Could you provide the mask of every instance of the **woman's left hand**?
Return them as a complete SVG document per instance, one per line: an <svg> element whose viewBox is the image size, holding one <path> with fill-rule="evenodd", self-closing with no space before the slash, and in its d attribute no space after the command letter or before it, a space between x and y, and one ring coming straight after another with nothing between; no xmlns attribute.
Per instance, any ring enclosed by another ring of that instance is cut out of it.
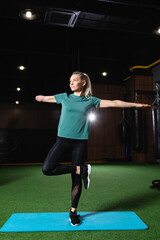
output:
<svg viewBox="0 0 160 240"><path fill-rule="evenodd" d="M135 107L137 108L150 107L152 106L148 104L139 103L135 103Z"/></svg>

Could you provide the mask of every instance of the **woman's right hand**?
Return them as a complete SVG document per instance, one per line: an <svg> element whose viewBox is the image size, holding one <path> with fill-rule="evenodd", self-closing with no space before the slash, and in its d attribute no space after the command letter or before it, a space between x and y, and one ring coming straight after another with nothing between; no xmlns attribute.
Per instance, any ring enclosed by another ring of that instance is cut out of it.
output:
<svg viewBox="0 0 160 240"><path fill-rule="evenodd" d="M37 95L35 98L38 102L42 102L43 101L45 96L41 95Z"/></svg>
<svg viewBox="0 0 160 240"><path fill-rule="evenodd" d="M56 103L56 100L54 96L53 95L51 96L38 95L34 98L39 102L45 102L52 103Z"/></svg>

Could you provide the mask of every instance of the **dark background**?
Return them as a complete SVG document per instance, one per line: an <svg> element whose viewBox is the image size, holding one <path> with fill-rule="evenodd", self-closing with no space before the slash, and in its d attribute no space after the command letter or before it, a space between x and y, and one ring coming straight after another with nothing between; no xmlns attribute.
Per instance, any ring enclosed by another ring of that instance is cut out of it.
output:
<svg viewBox="0 0 160 240"><path fill-rule="evenodd" d="M129 68L135 65L148 65L157 60L160 52L159 44L160 40L158 35L153 34L153 30L160 25L160 1L116 1L98 0L86 1L82 0L60 1L62 0L54 1L18 0L16 1L6 0L0 2L0 33L1 37L0 52L0 77L1 81L0 102L14 102L17 98L22 103L34 102L34 96L37 94L51 94L65 91L68 86L68 80L73 70L79 70L89 74L93 83L123 85L123 79L130 75ZM37 19L33 21L28 21L20 17L20 11L27 8L35 9L39 15ZM74 26L70 27L68 18L64 10L72 13L78 11L79 15L75 22ZM26 66L26 71L18 71L16 67L22 64ZM102 77L100 73L104 71L108 73L108 77ZM21 92L16 92L16 86L23 88ZM58 10L59 18L55 17Z"/></svg>

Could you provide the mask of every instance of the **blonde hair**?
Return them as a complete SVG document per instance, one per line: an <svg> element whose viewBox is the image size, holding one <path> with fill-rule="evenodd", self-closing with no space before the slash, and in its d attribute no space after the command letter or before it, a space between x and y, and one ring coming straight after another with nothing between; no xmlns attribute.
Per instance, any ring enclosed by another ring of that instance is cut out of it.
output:
<svg viewBox="0 0 160 240"><path fill-rule="evenodd" d="M84 90L83 90L85 98L86 97L88 97L92 95L92 89L90 77L85 73L78 71L76 71L72 73L72 75L75 74L79 74L81 79L81 80L85 80L86 81L86 85L84 86Z"/></svg>

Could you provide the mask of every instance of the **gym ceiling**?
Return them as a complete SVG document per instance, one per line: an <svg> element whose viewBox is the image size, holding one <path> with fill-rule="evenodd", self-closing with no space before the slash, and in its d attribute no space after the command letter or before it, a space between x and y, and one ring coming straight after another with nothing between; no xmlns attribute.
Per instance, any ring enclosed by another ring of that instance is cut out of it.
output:
<svg viewBox="0 0 160 240"><path fill-rule="evenodd" d="M7 0L0 1L0 33L1 37L0 52L0 75L1 81L0 102L14 102L15 95L19 95L24 103L33 102L35 94L52 94L62 92L68 90L68 80L72 71L79 70L89 74L93 83L100 84L106 84L121 85L126 84L124 80L130 73L129 68L136 65L141 65L146 66L156 61L160 58L160 38L158 30L160 26L160 1L156 0L149 1L103 0L76 0L64 1L60 0L44 1L32 0L28 1L20 0L15 1ZM25 13L26 10L31 11L33 15L27 20ZM24 70L20 70L18 66L24 66ZM102 72L106 72L106 76L102 76ZM152 74L149 71L143 74Z"/></svg>

